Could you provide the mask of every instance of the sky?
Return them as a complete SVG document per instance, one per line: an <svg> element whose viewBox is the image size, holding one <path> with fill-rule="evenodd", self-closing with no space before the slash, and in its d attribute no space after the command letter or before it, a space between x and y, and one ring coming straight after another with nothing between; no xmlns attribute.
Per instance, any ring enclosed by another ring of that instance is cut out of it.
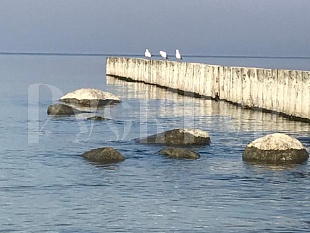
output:
<svg viewBox="0 0 310 233"><path fill-rule="evenodd" d="M177 47L184 54L207 55L238 55L261 56L310 56L310 0L305 0L0 0L0 52L37 52L84 53L143 54L146 47L154 54L161 50L165 50L169 53L173 53Z"/></svg>

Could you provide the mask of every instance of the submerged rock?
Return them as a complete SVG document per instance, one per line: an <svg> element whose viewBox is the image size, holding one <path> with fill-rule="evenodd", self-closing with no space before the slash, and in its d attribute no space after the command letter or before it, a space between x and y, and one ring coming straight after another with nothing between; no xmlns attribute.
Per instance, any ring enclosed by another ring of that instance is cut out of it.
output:
<svg viewBox="0 0 310 233"><path fill-rule="evenodd" d="M200 158L200 155L197 153L191 150L180 148L167 148L160 150L158 153L170 158L179 159L196 159Z"/></svg>
<svg viewBox="0 0 310 233"><path fill-rule="evenodd" d="M142 143L158 144L175 145L202 145L209 144L210 142L210 137L208 133L199 129L188 129L184 128L186 129L175 129L154 135L152 135L142 139L136 139L137 142Z"/></svg>
<svg viewBox="0 0 310 233"><path fill-rule="evenodd" d="M47 112L48 115L61 116L69 116L73 115L77 113L81 113L82 112L68 105L62 104L53 104L48 107Z"/></svg>
<svg viewBox="0 0 310 233"><path fill-rule="evenodd" d="M91 116L93 117L88 117L87 120L101 121L110 120L110 119L102 117L103 116Z"/></svg>
<svg viewBox="0 0 310 233"><path fill-rule="evenodd" d="M82 88L84 89L79 89L75 91L69 93L60 98L60 101L63 102L72 104L84 107L95 107L120 103L121 101L118 97L110 93L102 91L97 89L87 88Z"/></svg>
<svg viewBox="0 0 310 233"><path fill-rule="evenodd" d="M274 133L260 138L255 140L246 146L245 150L242 157L243 161L253 162L276 163L301 163L308 160L309 156L308 152L301 143L296 139L285 134L278 133Z"/></svg>
<svg viewBox="0 0 310 233"><path fill-rule="evenodd" d="M83 157L91 161L105 164L121 162L125 160L125 158L120 152L115 149L111 147L104 147L102 148L94 149L89 151L82 154Z"/></svg>

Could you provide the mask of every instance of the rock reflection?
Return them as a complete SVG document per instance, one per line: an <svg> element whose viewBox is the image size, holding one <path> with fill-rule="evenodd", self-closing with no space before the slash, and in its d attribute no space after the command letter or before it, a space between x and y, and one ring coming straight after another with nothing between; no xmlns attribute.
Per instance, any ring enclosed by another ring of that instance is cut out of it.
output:
<svg viewBox="0 0 310 233"><path fill-rule="evenodd" d="M252 170L254 169L257 172L265 172L269 170L277 171L281 171L294 169L307 163L290 163L276 164L272 164L256 162L242 162L244 163L246 168L248 168Z"/></svg>
<svg viewBox="0 0 310 233"><path fill-rule="evenodd" d="M114 163L115 164L106 164L98 162L89 161L89 164L93 165L93 166L107 170L116 170L118 165Z"/></svg>

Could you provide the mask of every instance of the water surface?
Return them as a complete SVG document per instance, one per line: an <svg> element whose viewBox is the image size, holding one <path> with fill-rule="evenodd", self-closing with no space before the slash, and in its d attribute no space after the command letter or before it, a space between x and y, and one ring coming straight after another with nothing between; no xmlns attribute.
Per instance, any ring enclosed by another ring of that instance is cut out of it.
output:
<svg viewBox="0 0 310 233"><path fill-rule="evenodd" d="M272 132L283 132L300 139L308 150L310 146L309 124L287 120L279 116L237 108L227 103L181 96L156 87L137 83L128 83L111 78L105 83L105 60L99 57L72 57L0 56L1 93L0 146L0 232L309 232L310 228L310 174L309 163L293 166L273 166L253 165L242 162L241 158L244 147L252 140ZM46 115L47 106L57 99L62 94L82 87L92 87L106 90L121 97L122 103L98 112L113 120L100 122L85 121L82 116L62 118L53 118ZM138 137L184 126L198 128L208 131L211 137L211 145L191 148L200 153L201 158L195 161L167 159L155 153L163 147L137 144L131 141ZM126 158L124 162L107 166L99 166L82 159L81 154L87 150L104 146L112 146L119 150Z"/></svg>

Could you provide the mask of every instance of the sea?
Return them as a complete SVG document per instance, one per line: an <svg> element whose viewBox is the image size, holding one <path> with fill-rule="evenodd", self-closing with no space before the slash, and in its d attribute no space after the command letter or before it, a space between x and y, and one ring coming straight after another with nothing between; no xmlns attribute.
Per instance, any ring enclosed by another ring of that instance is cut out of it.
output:
<svg viewBox="0 0 310 233"><path fill-rule="evenodd" d="M221 101L215 101L179 95L157 87L141 83L125 82L105 75L105 57L77 56L35 56L1 55L0 60L0 115L0 232L57 232L61 233L142 232L310 232L310 162L297 165L276 166L259 164L249 164L242 161L242 153L248 143L267 134L278 132L285 133L300 140L309 152L310 146L310 124L290 120L275 114L249 110ZM211 139L210 145L189 148L199 153L201 157L196 160L177 160L164 157L157 152L165 146L138 144L134 139L181 127L200 129L209 132ZM58 102L60 96L80 88L94 88L110 92L122 99L122 103L71 117L49 117L46 112L49 105ZM199 62L215 64L310 70L309 60L243 60L207 59ZM121 163L106 165L95 164L84 159L81 154L89 150L106 146L113 147L121 152L127 160ZM106 121L88 121L85 117L94 114L111 119Z"/></svg>

